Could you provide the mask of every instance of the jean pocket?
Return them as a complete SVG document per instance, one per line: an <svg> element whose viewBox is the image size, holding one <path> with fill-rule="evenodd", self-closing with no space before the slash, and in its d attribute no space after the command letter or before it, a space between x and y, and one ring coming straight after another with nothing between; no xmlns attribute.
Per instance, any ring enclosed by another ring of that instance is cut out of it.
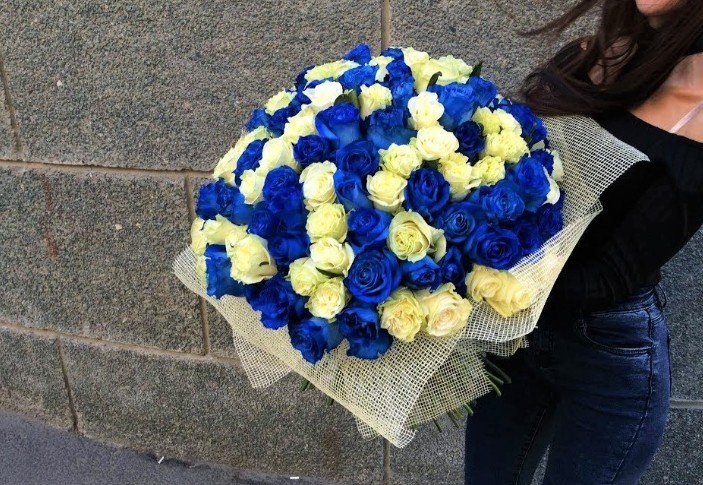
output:
<svg viewBox="0 0 703 485"><path fill-rule="evenodd" d="M599 350L618 355L640 355L653 351L654 343L651 336L652 322L652 317L647 308L641 309L629 309L593 312L581 316L576 322L578 335L583 342Z"/></svg>

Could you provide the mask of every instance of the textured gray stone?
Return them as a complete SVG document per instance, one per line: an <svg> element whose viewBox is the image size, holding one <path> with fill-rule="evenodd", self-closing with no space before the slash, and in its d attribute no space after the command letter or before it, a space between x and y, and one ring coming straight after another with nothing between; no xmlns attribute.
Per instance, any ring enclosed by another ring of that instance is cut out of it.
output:
<svg viewBox="0 0 703 485"><path fill-rule="evenodd" d="M9 409L65 429L70 429L73 425L66 388L64 383L58 351L55 339L42 337L15 332L0 325L0 409Z"/></svg>
<svg viewBox="0 0 703 485"><path fill-rule="evenodd" d="M172 260L187 244L189 226L183 178L136 177L126 174L112 175L92 173L14 169L1 169L0 174L0 192L3 196L0 205L0 267L3 274L3 297L0 301L0 319L32 327L50 328L69 333L150 346L201 353L201 326L197 299L171 272Z"/></svg>
<svg viewBox="0 0 703 485"><path fill-rule="evenodd" d="M674 397L682 399L703 399L703 362L700 351L700 345L703 340L703 282L700 276L700 264L703 259L703 232L699 232L689 243L664 269L664 284L668 302L665 310L671 339L671 350L673 393Z"/></svg>
<svg viewBox="0 0 703 485"><path fill-rule="evenodd" d="M642 481L642 485L679 485L683 484L698 485L703 484L701 473L703 469L703 410L685 410L675 409L670 412L663 444Z"/></svg>
<svg viewBox="0 0 703 485"><path fill-rule="evenodd" d="M558 42L542 38L523 38L516 31L533 29L554 18L566 8L562 0L551 0L540 2L521 2L465 0L393 0L392 5L392 27L391 42L393 46L410 47L427 52L436 57L450 54L462 58L471 65L483 61L482 75L496 82L502 93L508 94L518 86L528 72L542 59L553 53ZM562 40L569 40L586 29L593 23L590 17L567 31Z"/></svg>
<svg viewBox="0 0 703 485"><path fill-rule="evenodd" d="M365 442L360 439L352 416L339 406L328 407L318 391L298 392L298 379L289 377L264 390L253 390L242 370L234 364L213 361L176 359L65 341L68 370L81 429L88 437L124 445L143 451L151 451L189 461L209 461L255 472L333 480L348 484L379 483L382 472L382 448L379 440Z"/></svg>
<svg viewBox="0 0 703 485"><path fill-rule="evenodd" d="M199 0L191 2L153 1L36 1L8 0L0 3L0 42L5 45L21 130L27 146L28 157L41 161L153 168L192 168L210 170L242 128L252 108L262 105L269 97L292 82L299 71L307 65L336 60L358 41L379 45L380 10L378 0L338 0L325 2L261 0Z"/></svg>
<svg viewBox="0 0 703 485"><path fill-rule="evenodd" d="M0 457L0 484L40 485L55 484L90 485L233 485L282 485L291 483L290 477L274 476L235 470L225 466L201 463L193 464L161 456L138 453L132 450L106 445L69 432L54 429L32 420L25 419L18 415L0 410L0 442L4 444ZM302 478L295 481L296 485L330 485L330 483Z"/></svg>
<svg viewBox="0 0 703 485"><path fill-rule="evenodd" d="M9 158L14 150L14 142L8 109L5 98L1 80L0 81L0 158ZM2 49L0 45L0 57L2 54Z"/></svg>

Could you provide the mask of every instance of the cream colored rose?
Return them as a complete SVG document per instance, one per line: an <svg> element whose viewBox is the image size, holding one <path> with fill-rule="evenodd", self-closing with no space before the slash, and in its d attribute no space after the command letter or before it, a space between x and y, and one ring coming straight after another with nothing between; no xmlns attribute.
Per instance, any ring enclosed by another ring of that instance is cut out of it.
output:
<svg viewBox="0 0 703 485"><path fill-rule="evenodd" d="M549 183L550 189L547 195L546 199L545 204L556 204L559 200L561 196L560 190L558 185L556 181L551 177L549 175L546 169L544 166L545 175Z"/></svg>
<svg viewBox="0 0 703 485"><path fill-rule="evenodd" d="M437 160L450 155L452 153L457 151L459 147L459 142L455 135L451 132L447 131L441 126L435 126L418 130L417 137L410 141L419 151L423 159L428 161Z"/></svg>
<svg viewBox="0 0 703 485"><path fill-rule="evenodd" d="M421 260L428 254L432 254L439 250L440 254L446 252L446 241L442 231L431 227L418 213L402 211L395 215L391 222L387 239L387 244L389 248L399 259L414 262Z"/></svg>
<svg viewBox="0 0 703 485"><path fill-rule="evenodd" d="M236 236L233 236L232 240L228 240L226 246L227 253L232 263L231 274L232 278L244 284L254 284L273 277L277 272L276 263L270 255L267 248L267 241L253 234L249 234L243 238L236 240Z"/></svg>
<svg viewBox="0 0 703 485"><path fill-rule="evenodd" d="M518 121L514 117L513 115L501 109L497 109L494 113L498 120L500 124L502 131L507 131L512 132L518 135L522 135L522 128Z"/></svg>
<svg viewBox="0 0 703 485"><path fill-rule="evenodd" d="M310 246L310 256L315 265L318 270L334 274L340 274L346 276L351 265L354 259L354 253L351 247L348 243L341 243L333 238L327 237L317 241Z"/></svg>
<svg viewBox="0 0 703 485"><path fill-rule="evenodd" d="M376 74L375 79L376 82L382 82L388 74L387 65L394 60L392 57L386 56L376 56L378 57L373 57L369 63L369 65L379 67Z"/></svg>
<svg viewBox="0 0 703 485"><path fill-rule="evenodd" d="M412 70L414 66L422 65L431 59L427 52L419 51L413 48L409 47L410 48L400 48L403 53L403 60Z"/></svg>
<svg viewBox="0 0 703 485"><path fill-rule="evenodd" d="M308 82L330 78L336 79L348 70L359 66L359 64L353 61L347 60L340 60L316 66L305 73L305 80Z"/></svg>
<svg viewBox="0 0 703 485"><path fill-rule="evenodd" d="M402 341L408 342L412 342L425 323L425 317L421 306L415 297L412 291L406 288L402 287L393 292L388 299L378 305L381 327L385 329L394 337Z"/></svg>
<svg viewBox="0 0 703 485"><path fill-rule="evenodd" d="M331 320L344 308L349 298L341 277L335 277L322 282L315 289L306 303L305 306L310 312L314 316Z"/></svg>
<svg viewBox="0 0 703 485"><path fill-rule="evenodd" d="M453 283L445 283L432 293L426 289L416 293L416 297L420 303L426 318L426 324L425 329L428 334L437 337L448 337L456 334L464 328L468 321L468 318L473 308L470 302L459 295Z"/></svg>
<svg viewBox="0 0 703 485"><path fill-rule="evenodd" d="M305 106L313 107L314 111L319 112L333 106L336 99L343 94L343 87L339 82L333 81L325 81L312 88L310 88L303 91L303 94L310 99L310 104Z"/></svg>
<svg viewBox="0 0 703 485"><path fill-rule="evenodd" d="M557 150L546 150L553 156L554 160L553 168L551 176L556 182L560 182L563 180L564 174L563 164L561 159Z"/></svg>
<svg viewBox="0 0 703 485"><path fill-rule="evenodd" d="M244 237L247 233L247 227L233 224L227 219L217 213L215 220L206 220L202 227L202 233L205 239L208 244L224 244L230 237L233 232L240 238Z"/></svg>
<svg viewBox="0 0 703 485"><path fill-rule="evenodd" d="M498 134L488 134L486 137L486 145L483 154L487 156L495 156L500 158L506 162L513 164L518 162L524 154L530 153L526 141L519 135L513 132L507 131L503 131Z"/></svg>
<svg viewBox="0 0 703 485"><path fill-rule="evenodd" d="M290 117L284 127L284 133L282 138L285 138L290 144L296 144L301 136L306 136L318 134L315 124L315 110L311 107L306 107L294 116Z"/></svg>
<svg viewBox="0 0 703 485"><path fill-rule="evenodd" d="M373 175L367 176L367 190L369 193L369 198L373 203L375 208L383 211L393 213L399 210L404 199L404 190L407 185L407 181L402 177L392 172L383 170L379 170Z"/></svg>
<svg viewBox="0 0 703 485"><path fill-rule="evenodd" d="M257 203L263 199L262 191L266 176L268 172L260 167L255 170L245 170L242 174L239 188L246 204L252 205Z"/></svg>
<svg viewBox="0 0 703 485"><path fill-rule="evenodd" d="M304 296L310 296L318 285L328 279L328 277L319 272L316 268L312 259L308 257L304 257L293 261L290 265L287 279L290 280L293 290L298 294Z"/></svg>
<svg viewBox="0 0 703 485"><path fill-rule="evenodd" d="M284 137L279 137L270 139L265 143L262 152L262 158L258 166L268 172L280 166L288 166L300 173L301 168L297 161L294 159L292 145L288 139Z"/></svg>
<svg viewBox="0 0 703 485"><path fill-rule="evenodd" d="M278 93L269 99L265 105L265 110L269 115L273 115L277 110L287 107L295 96L295 92L290 92L283 90Z"/></svg>
<svg viewBox="0 0 703 485"><path fill-rule="evenodd" d="M462 84L466 82L473 71L473 67L469 65L464 61L451 55L447 55L436 59L435 64L437 71L443 73L438 79L437 84L442 85L446 85L455 82Z"/></svg>
<svg viewBox="0 0 703 485"><path fill-rule="evenodd" d="M332 238L341 243L346 239L347 229L346 213L343 204L320 204L317 209L308 215L306 226L306 230L312 243L324 238Z"/></svg>
<svg viewBox="0 0 703 485"><path fill-rule="evenodd" d="M474 265L472 272L467 275L466 282L468 293L475 301L486 301L497 313L506 318L528 308L532 303L533 298L530 290L519 282L510 272L498 270L479 265Z"/></svg>
<svg viewBox="0 0 703 485"><path fill-rule="evenodd" d="M501 124L499 119L489 108L481 107L476 109L472 117L472 120L481 126L483 136L487 136L489 134L498 134L501 130Z"/></svg>
<svg viewBox="0 0 703 485"><path fill-rule="evenodd" d="M459 201L464 199L472 189L481 184L481 177L474 174L473 167L470 165L468 157L460 153L455 152L439 160L438 170L450 185L450 193L453 201Z"/></svg>
<svg viewBox="0 0 703 485"><path fill-rule="evenodd" d="M302 171L300 177L300 181L303 185L303 194L306 208L310 211L314 210L322 204L333 203L336 201L336 196L333 176L337 169L335 164L325 160L324 162L311 164Z"/></svg>
<svg viewBox="0 0 703 485"><path fill-rule="evenodd" d="M435 126L439 126L439 120L444 113L444 106L439 102L437 94L425 91L416 96L409 99L408 103L408 107L411 117L409 124L413 129L418 130Z"/></svg>
<svg viewBox="0 0 703 485"><path fill-rule="evenodd" d="M214 170L213 174L215 178L221 178L230 185L235 185L234 172L238 160L252 141L270 138L271 134L264 127L260 126L255 129L241 136L234 145L219 161Z"/></svg>
<svg viewBox="0 0 703 485"><path fill-rule="evenodd" d="M383 109L392 104L392 93L388 88L379 84L374 84L370 86L365 85L361 86L361 94L359 95L360 111L363 120L373 112L379 109Z"/></svg>
<svg viewBox="0 0 703 485"><path fill-rule="evenodd" d="M207 286L206 273L206 263L204 255L196 255L196 265L195 267L196 273L200 281L203 286Z"/></svg>
<svg viewBox="0 0 703 485"><path fill-rule="evenodd" d="M422 166L422 158L419 152L415 147L408 145L398 145L394 143L386 149L379 150L380 158L380 164L383 169L387 171L392 172L408 180L411 173Z"/></svg>
<svg viewBox="0 0 703 485"><path fill-rule="evenodd" d="M479 178L483 185L493 185L505 178L505 163L501 158L492 156L486 156L472 167L473 172L473 176Z"/></svg>
<svg viewBox="0 0 703 485"><path fill-rule="evenodd" d="M194 253L199 256L204 254L207 245L207 241L203 233L205 221L197 216L192 223L190 232L191 240L191 247Z"/></svg>

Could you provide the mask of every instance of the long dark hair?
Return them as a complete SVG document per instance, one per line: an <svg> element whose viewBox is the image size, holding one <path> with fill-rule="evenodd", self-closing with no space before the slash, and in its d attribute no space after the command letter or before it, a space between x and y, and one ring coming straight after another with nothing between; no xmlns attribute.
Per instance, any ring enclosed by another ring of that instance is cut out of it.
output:
<svg viewBox="0 0 703 485"><path fill-rule="evenodd" d="M635 0L582 0L561 16L540 28L527 32L522 35L559 34L598 4L602 2L601 20L595 35L570 42L551 59L530 73L520 88L520 97L539 115L577 114L593 116L621 108L635 107L648 98L668 77L680 59L703 32L703 7L698 0L681 0L677 7L662 17L661 27L652 28L645 17L637 8ZM598 64L603 66L604 82L593 84L587 73Z"/></svg>

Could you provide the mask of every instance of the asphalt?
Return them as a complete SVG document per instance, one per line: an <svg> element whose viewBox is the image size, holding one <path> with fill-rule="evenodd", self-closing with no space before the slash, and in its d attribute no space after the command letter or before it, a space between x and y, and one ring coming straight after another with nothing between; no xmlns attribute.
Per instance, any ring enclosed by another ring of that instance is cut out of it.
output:
<svg viewBox="0 0 703 485"><path fill-rule="evenodd" d="M278 477L239 471L228 467L212 464L191 464L166 457L156 456L100 443L77 434L47 426L40 422L0 409L0 485L167 485L216 485L225 484L258 485L323 485L323 482L291 477Z"/></svg>

